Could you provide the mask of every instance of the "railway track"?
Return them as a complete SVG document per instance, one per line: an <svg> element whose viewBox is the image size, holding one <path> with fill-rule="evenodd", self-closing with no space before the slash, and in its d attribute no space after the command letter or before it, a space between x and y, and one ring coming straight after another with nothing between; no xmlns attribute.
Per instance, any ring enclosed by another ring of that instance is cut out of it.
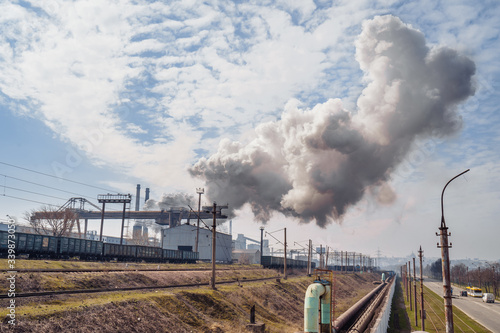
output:
<svg viewBox="0 0 500 333"><path fill-rule="evenodd" d="M48 291L43 292L21 293L16 293L15 298L21 298L47 296L63 295L72 294L87 294L107 292L113 292L132 291L154 289L166 289L181 288L196 287L209 286L211 282L205 282L201 283L179 284L170 285L154 286L127 287L123 288L106 288L86 289L70 290ZM233 279L229 280L217 281L217 285L225 284L253 282L277 279L282 278L279 276L275 276L271 277L251 279ZM9 298L8 294L1 294L0 299Z"/></svg>
<svg viewBox="0 0 500 333"><path fill-rule="evenodd" d="M201 271L211 271L213 268L204 268L200 267L198 268L142 268L144 269L138 268L112 269L21 269L11 270L1 269L0 273L10 273L14 271L17 273L77 273L118 272L159 272L164 271L173 272L180 271L178 272ZM230 271L235 269L229 268L217 268L218 271ZM251 270L254 268L242 268L237 271L244 270Z"/></svg>

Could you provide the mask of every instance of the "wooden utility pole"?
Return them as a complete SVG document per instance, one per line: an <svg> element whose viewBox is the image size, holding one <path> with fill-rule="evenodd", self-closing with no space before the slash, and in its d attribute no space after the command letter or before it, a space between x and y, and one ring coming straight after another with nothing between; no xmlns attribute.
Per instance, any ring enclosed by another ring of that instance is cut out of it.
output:
<svg viewBox="0 0 500 333"><path fill-rule="evenodd" d="M423 281L423 252L421 246L418 252L419 253L420 265L420 278L421 306L421 325L422 331L425 331L425 319L424 304L424 300Z"/></svg>
<svg viewBox="0 0 500 333"><path fill-rule="evenodd" d="M417 294L416 277L415 260L415 256L413 259L413 280L414 296L414 300L415 318L415 326L418 327L418 319L417 300Z"/></svg>
<svg viewBox="0 0 500 333"><path fill-rule="evenodd" d="M286 228L284 228L284 278L286 281L287 277L287 243L286 232Z"/></svg>
<svg viewBox="0 0 500 333"><path fill-rule="evenodd" d="M216 290L215 284L216 276L216 204L214 201L213 206L213 212L212 210L213 216L212 239L212 274L211 289Z"/></svg>
<svg viewBox="0 0 500 333"><path fill-rule="evenodd" d="M411 266L410 261L408 261L408 265L409 279L409 297L410 311L413 311L412 298L412 287L411 289L412 284L411 279L412 281L411 272Z"/></svg>

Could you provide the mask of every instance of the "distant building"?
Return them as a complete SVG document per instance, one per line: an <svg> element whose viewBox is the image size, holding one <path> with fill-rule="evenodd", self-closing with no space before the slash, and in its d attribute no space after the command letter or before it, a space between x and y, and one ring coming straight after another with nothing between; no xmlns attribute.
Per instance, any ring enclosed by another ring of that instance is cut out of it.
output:
<svg viewBox="0 0 500 333"><path fill-rule="evenodd" d="M232 255L233 263L248 264L260 264L260 250L250 249L237 249L233 250Z"/></svg>
<svg viewBox="0 0 500 333"><path fill-rule="evenodd" d="M172 228L162 229L162 248L167 249L190 251L195 251L196 233L197 226L184 224ZM232 242L231 235L217 232L216 235L216 261L228 263L232 261L231 250L232 252ZM200 260L211 260L212 256L212 231L200 227L199 232L198 251Z"/></svg>

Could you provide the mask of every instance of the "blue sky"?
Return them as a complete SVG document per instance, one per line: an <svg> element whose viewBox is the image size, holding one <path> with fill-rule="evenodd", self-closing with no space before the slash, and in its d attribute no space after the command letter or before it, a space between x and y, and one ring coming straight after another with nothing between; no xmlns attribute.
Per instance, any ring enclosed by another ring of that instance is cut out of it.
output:
<svg viewBox="0 0 500 333"><path fill-rule="evenodd" d="M389 204L381 204L374 199L380 188L367 188L360 200L349 206L341 221L329 221L325 228L275 212L265 228L270 231L287 227L291 241L304 242L310 238L317 244L374 255L378 248L384 255L397 256L416 252L421 244L426 255L439 256L436 233L440 219L440 197L442 188L451 177L470 167L470 172L452 183L445 192L445 214L452 236L451 258L478 257L491 260L500 258L500 234L499 101L499 4L494 1L471 2L401 1L301 1L252 2L218 1L153 2L149 1L8 1L0 3L0 153L0 204L1 218L7 214L22 218L23 212L40 206L30 200L59 205L71 194L36 185L32 182L94 198L105 190L134 194L136 183L152 189L151 197L160 200L163 193L195 193L195 188L205 186L203 179L192 177L187 170L201 159L216 156L221 140L238 141L246 149L255 142L257 126L265 123L279 124L288 109L312 110L334 98L341 99L343 109L354 115L361 114L358 99L365 94L371 74L360 67L356 44L363 29L363 23L379 15L394 15L409 27L422 33L428 48L447 47L472 60L475 65L475 94L457 106L462 128L448 135L423 136L412 142L411 148L384 178L393 198ZM233 220L233 233L245 233L250 237L258 239L260 222L254 221L251 207L243 205ZM91 185L85 186L27 171L12 165ZM107 224L107 232L119 235L117 221ZM46 194L38 195L20 190Z"/></svg>

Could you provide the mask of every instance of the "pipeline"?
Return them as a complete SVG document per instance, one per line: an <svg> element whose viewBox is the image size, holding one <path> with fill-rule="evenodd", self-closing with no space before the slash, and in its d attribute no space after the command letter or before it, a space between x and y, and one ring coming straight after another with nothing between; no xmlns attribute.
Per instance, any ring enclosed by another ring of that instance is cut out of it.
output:
<svg viewBox="0 0 500 333"><path fill-rule="evenodd" d="M362 308L381 290L385 287L385 283L379 285L350 308L345 312L337 319L335 321L333 325L333 332L338 333L353 317L357 315Z"/></svg>
<svg viewBox="0 0 500 333"><path fill-rule="evenodd" d="M320 300L327 290L321 283L315 282L309 286L306 292L304 304L304 332L319 332L319 323L318 316L320 305ZM323 310L322 313L321 319L323 324ZM321 304L323 307L323 300L321 300ZM329 312L329 306L328 309Z"/></svg>
<svg viewBox="0 0 500 333"><path fill-rule="evenodd" d="M364 332L372 320L380 304L384 299L386 295L389 288L385 288L384 290L377 295L375 299L368 307L356 323L348 332ZM393 283L394 279L393 280L386 286L390 286Z"/></svg>

